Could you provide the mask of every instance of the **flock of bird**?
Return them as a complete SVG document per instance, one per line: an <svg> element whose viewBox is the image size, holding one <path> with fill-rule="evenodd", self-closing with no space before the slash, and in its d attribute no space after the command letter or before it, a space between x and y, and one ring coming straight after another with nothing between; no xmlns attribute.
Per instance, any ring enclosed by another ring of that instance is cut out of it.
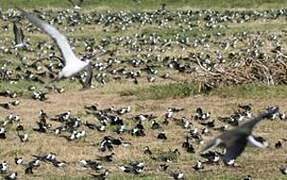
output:
<svg viewBox="0 0 287 180"><path fill-rule="evenodd" d="M25 175L32 175L37 173L37 169L43 164L51 164L54 168L64 169L68 166L78 166L83 170L89 170L89 174L91 178L100 179L105 179L116 167L123 172L135 175L143 174L149 165L142 160L136 160L121 164L112 164L117 156L117 148L121 146L127 149L137 145L121 138L128 135L138 138L147 136L147 131L151 130L157 133L158 143L166 141L168 137L165 132L165 128L174 124L180 127L184 132L181 136L185 137L181 143L182 150L176 149L160 152L154 152L149 146L145 146L140 153L147 156L149 159L158 163L158 169L174 179L185 179L184 173L178 169L169 168L173 163L178 161L182 151L194 156L195 155L201 157L192 167L195 171L199 171L203 170L205 166L223 165L237 168L235 161L245 149L248 144L265 149L269 144L263 137L254 135L252 131L257 123L266 118L272 120L276 119L286 121L285 113L279 112L279 107L269 107L258 115L253 117L251 105L239 105L237 110L231 116L218 118L221 123L216 122L211 116L210 112L205 112L201 107L197 108L191 118L182 117L178 117L178 113L184 111L184 108L174 107L169 107L161 118L152 114L143 114L131 115L132 109L130 106L118 108L113 107L102 109L94 104L83 107L87 115L94 117L94 122L86 121L79 117L74 115L69 111L54 115L49 115L43 110L40 111L38 120L34 123L33 133L46 134L55 138L66 139L67 142L83 142L87 147L91 145L97 147L94 151L98 151L104 155L99 155L93 159L80 159L76 162L71 162L62 160L53 152L48 152L44 154L33 155L32 161L16 155L14 163L18 166L22 166ZM21 143L28 143L30 134L23 125L23 121L19 115L11 113L2 121L0 131L0 139L3 141L13 138L13 131ZM8 161L4 161L0 164L1 172L5 179L16 179L18 174L10 168ZM101 134L101 139L96 143L89 144L85 139L93 131ZM218 131L222 134L205 144L206 136L209 136L211 131ZM275 148L282 148L284 143L287 139L282 138L275 144ZM211 150L218 146L224 148L225 151ZM286 168L282 167L281 171L286 175Z"/></svg>
<svg viewBox="0 0 287 180"><path fill-rule="evenodd" d="M243 12L239 11L228 11L220 12L208 10L196 11L178 11L174 12L163 9L152 12L93 12L87 13L69 9L55 13L50 11L40 12L36 10L34 14L22 13L32 24L26 24L19 12L11 9L6 12L1 12L4 23L1 29L5 32L9 30L10 21L14 23L15 42L12 46L10 38L1 39L0 51L7 58L7 62L3 63L0 73L0 79L14 82L23 79L29 80L41 86L41 90L33 90L38 94L52 90L57 91L61 87L47 86L47 80L69 77L79 70L84 71L71 79L81 81L84 88L90 88L94 83L104 85L110 82L127 80L136 84L148 82L153 83L164 81L172 82L196 79L200 75L207 72L212 73L216 70L224 69L225 65L235 69L256 60L265 61L286 61L282 40L286 31L267 32L263 31L246 31L230 33L229 24L251 23L255 21L261 21L266 20L275 21L286 17L287 10L283 9L278 10L254 11ZM91 29L88 29L90 25L97 25L100 30L91 35L96 37L98 33L104 34L104 37L95 38L85 37L73 37L67 39L62 33L52 27L56 26L63 28L65 32L73 33L77 32L81 33L86 31L90 34ZM31 38L24 38L23 30L30 33L36 32L38 28L47 33L56 43L52 43L46 40L31 42ZM133 34L124 33L128 31L134 31L135 27L143 28L143 32L137 32ZM81 49L80 56L76 56L74 52L76 48ZM21 61L16 63L10 60L14 56ZM60 49L62 57L57 54L56 46ZM257 81L265 83L264 79L257 78ZM79 68L74 68L73 64L77 64ZM37 13L42 20L36 18ZM279 84L285 82L274 82Z"/></svg>
<svg viewBox="0 0 287 180"><path fill-rule="evenodd" d="M80 4L74 4L74 9L68 9L56 12L48 11L35 11L31 13L19 8L15 10L0 11L0 18L3 23L1 31L8 32L13 30L16 42L12 43L10 35L0 40L0 57L6 57L5 61L0 61L0 80L8 83L12 86L22 81L27 81L31 83L27 90L31 93L31 97L36 100L45 101L49 92L63 93L65 89L55 84L61 79L68 78L72 81L79 80L84 89L93 88L94 84L93 80L102 85L127 79L136 84L144 83L145 76L149 83L160 81L171 81L175 82L190 79L193 75L207 71L212 73L214 69L227 64L236 67L240 66L242 59L279 60L286 60L282 46L282 36L285 32L276 33L256 32L241 32L226 36L227 23L243 23L267 19L276 20L287 16L287 9L258 11L214 11L210 10L192 11L168 11L164 5L159 10L143 12L81 12ZM184 138L180 149L176 148L159 153L155 153L149 146L144 147L142 153L152 161L159 162L158 169L174 179L184 179L186 175L179 169L174 169L170 167L180 156L182 151L197 155L200 159L191 167L196 171L201 171L205 166L222 165L236 167L235 161L245 149L248 144L263 148L269 145L263 137L254 135L252 131L256 124L264 119L277 119L285 121L286 117L285 113L274 106L268 107L256 116L251 113L252 105L240 105L236 111L231 116L218 118L222 127L212 118L211 114L198 107L191 118L177 117L177 113L185 110L177 107L169 107L161 118L152 114L140 114L129 117L132 107L112 108L102 109L96 105L88 105L84 107L86 115L94 117L95 121L89 122L75 115L70 111L55 115L49 115L42 109L32 132L28 131L24 125L20 116L14 113L9 114L0 124L0 142L7 141L14 132L21 143L28 143L30 133L47 134L56 138L65 139L69 142L82 141L92 132L103 133L100 141L92 145L105 155L96 157L92 159L80 159L76 162L70 162L61 158L54 152L34 155L31 160L16 156L14 162L17 166L21 166L27 176L37 174L37 169L44 164L49 164L58 169L64 169L68 166L79 166L83 169L89 169L89 175L96 179L106 179L115 167L124 172L136 175L143 174L148 167L148 163L140 160L136 160L120 164L113 164L119 146L129 148L136 145L124 139L121 135L129 135L136 138L147 136L147 129L156 132L158 141L163 142L170 138L165 132L166 127L175 124L181 127L184 131ZM20 102L17 98L24 94L8 89L0 91L0 96L8 97L9 101L0 103L0 108L12 111L14 106L18 106ZM98 25L102 31L109 35L98 39L87 37L66 38L64 31L69 33L91 31L90 25ZM9 167L11 162L3 160L0 164L0 174L6 179L12 180L18 178L18 173ZM35 41L24 36L25 33L34 33L38 30L46 34L55 42L43 41ZM145 32L128 34L124 32L139 27L147 27ZM206 138L213 131L222 133L206 144ZM286 139L282 138L275 144L275 148L281 148ZM80 57L75 55L77 46L83 51ZM282 164L281 172L287 175L287 169ZM212 150L217 147L223 147L224 151ZM126 52L129 56L117 55L121 52ZM166 35L158 32L167 28ZM168 55L175 49L177 55ZM42 86L46 91L39 90L37 86ZM59 56L55 47L59 49L61 56ZM37 58L32 60L30 54ZM200 31L192 36L194 31ZM244 178L251 179L251 175Z"/></svg>

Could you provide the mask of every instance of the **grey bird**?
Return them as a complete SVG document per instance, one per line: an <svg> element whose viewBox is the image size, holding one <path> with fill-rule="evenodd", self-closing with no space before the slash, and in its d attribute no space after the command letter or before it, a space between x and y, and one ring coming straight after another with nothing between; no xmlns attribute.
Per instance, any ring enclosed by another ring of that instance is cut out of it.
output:
<svg viewBox="0 0 287 180"><path fill-rule="evenodd" d="M25 48L27 45L25 41L24 40L25 37L21 28L22 27L18 27L16 23L17 22L13 22L13 29L15 40L15 46L13 47L18 48Z"/></svg>
<svg viewBox="0 0 287 180"><path fill-rule="evenodd" d="M84 1L85 0L78 0L77 2L72 0L68 0L71 4L72 6L73 4L73 8L76 10L80 10L82 8L80 7L81 5Z"/></svg>
<svg viewBox="0 0 287 180"><path fill-rule="evenodd" d="M75 55L66 37L57 30L56 28L42 20L32 14L25 11L19 8L17 8L30 22L46 33L54 40L60 51L62 55L63 59L64 68L60 71L56 79L57 80L64 78L67 78L77 74L83 70L85 69L89 71L87 72L90 74L92 73L91 63L90 65L90 59L83 58L83 60L82 60ZM91 82L91 75L89 75L86 79L90 84ZM84 88L87 88L88 84L84 84Z"/></svg>
<svg viewBox="0 0 287 180"><path fill-rule="evenodd" d="M233 164L235 159L243 152L248 142L258 147L262 148L267 147L262 142L255 140L257 139L253 134L252 136L252 131L256 124L265 118L270 118L274 113L278 112L279 108L277 107L271 107L273 108L268 108L265 112L261 113L256 117L244 123L238 127L231 130L225 132L209 142L203 149L201 152L202 154L206 153L209 149L216 147L222 147L226 148L226 152L223 156L223 160L226 165L231 165Z"/></svg>

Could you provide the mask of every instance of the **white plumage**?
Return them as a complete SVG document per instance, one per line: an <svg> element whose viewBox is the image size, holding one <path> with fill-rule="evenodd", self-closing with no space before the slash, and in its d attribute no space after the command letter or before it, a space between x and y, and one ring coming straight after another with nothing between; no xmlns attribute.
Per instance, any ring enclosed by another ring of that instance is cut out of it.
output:
<svg viewBox="0 0 287 180"><path fill-rule="evenodd" d="M56 43L63 57L64 61L64 67L59 73L57 79L65 78L70 77L78 73L84 69L88 66L90 61L89 60L81 61L74 53L66 37L57 30L56 28L42 20L35 16L30 13L28 13L21 9L19 9L26 18L33 24L49 35Z"/></svg>

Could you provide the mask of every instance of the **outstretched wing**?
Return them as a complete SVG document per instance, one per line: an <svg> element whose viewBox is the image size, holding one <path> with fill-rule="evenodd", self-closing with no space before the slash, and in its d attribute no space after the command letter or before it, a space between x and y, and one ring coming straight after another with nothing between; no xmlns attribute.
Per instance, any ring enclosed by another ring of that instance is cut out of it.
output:
<svg viewBox="0 0 287 180"><path fill-rule="evenodd" d="M19 32L22 44L24 42L24 38L25 38L22 28L20 26L19 31Z"/></svg>
<svg viewBox="0 0 287 180"><path fill-rule="evenodd" d="M15 40L15 45L20 44L21 44L21 39L23 38L20 37L21 35L18 27L15 21L13 24L13 29Z"/></svg>
<svg viewBox="0 0 287 180"><path fill-rule="evenodd" d="M69 43L66 37L57 30L56 28L40 19L37 17L23 10L18 8L27 19L33 24L49 35L56 43L63 57L64 57L65 65L73 63L73 62L70 61L73 61L77 59L69 44Z"/></svg>
<svg viewBox="0 0 287 180"><path fill-rule="evenodd" d="M256 124L265 118L270 118L271 116L279 111L279 108L277 107L271 107L266 110L266 111L261 113L256 117L251 120L248 121L240 126L239 128L243 128L249 130L250 132L250 134L252 130Z"/></svg>
<svg viewBox="0 0 287 180"><path fill-rule="evenodd" d="M260 148L265 148L269 145L268 144L262 137L258 136L257 137L253 135L249 135L251 136L247 136L249 137L247 138L249 143L254 146Z"/></svg>
<svg viewBox="0 0 287 180"><path fill-rule="evenodd" d="M226 146L226 153L224 155L223 159L225 163L229 162L231 160L235 160L244 150L246 146L248 141L247 140L245 137L241 137L243 138L240 138L235 142L231 144Z"/></svg>
<svg viewBox="0 0 287 180"><path fill-rule="evenodd" d="M208 143L203 149L203 150L200 152L204 154L205 153L209 150L209 149L214 148L220 145L222 144L220 143L223 143L221 139L218 137L214 139L209 142Z"/></svg>

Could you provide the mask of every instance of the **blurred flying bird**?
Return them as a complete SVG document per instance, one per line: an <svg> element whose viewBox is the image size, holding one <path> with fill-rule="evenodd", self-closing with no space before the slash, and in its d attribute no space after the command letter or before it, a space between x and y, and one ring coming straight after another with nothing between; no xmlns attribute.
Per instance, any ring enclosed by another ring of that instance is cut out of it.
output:
<svg viewBox="0 0 287 180"><path fill-rule="evenodd" d="M279 108L277 107L272 107L274 108L269 108L267 111L260 114L256 117L243 124L240 126L229 131L227 131L217 137L208 143L202 151L203 154L207 152L210 149L215 147L222 146L226 148L226 152L223 156L224 163L230 165L230 163L234 161L244 150L248 142L256 146L262 148L266 146L260 141L258 141L256 137L252 135L252 131L256 124L265 118L270 118L274 113L278 112Z"/></svg>
<svg viewBox="0 0 287 180"><path fill-rule="evenodd" d="M56 28L40 19L32 14L25 11L19 8L18 7L19 12L20 10L24 16L33 24L49 35L56 43L63 57L63 62L61 62L65 65L64 67L59 73L56 79L58 80L62 78L67 78L77 74L83 70L86 69L90 72L87 73L91 74L85 80L91 83L92 74L92 69L90 66L90 61L89 59L85 59L81 60L75 55L66 37L57 30ZM84 88L91 86L89 85L85 83Z"/></svg>
<svg viewBox="0 0 287 180"><path fill-rule="evenodd" d="M24 40L25 37L21 28L22 27L18 27L15 21L13 24L13 30L15 38L15 46L13 47L18 48L25 48L26 46L26 44Z"/></svg>
<svg viewBox="0 0 287 180"><path fill-rule="evenodd" d="M80 7L81 5L84 1L85 0L79 0L76 2L72 0L67 0L74 6L72 7L76 10L80 10L82 8Z"/></svg>

